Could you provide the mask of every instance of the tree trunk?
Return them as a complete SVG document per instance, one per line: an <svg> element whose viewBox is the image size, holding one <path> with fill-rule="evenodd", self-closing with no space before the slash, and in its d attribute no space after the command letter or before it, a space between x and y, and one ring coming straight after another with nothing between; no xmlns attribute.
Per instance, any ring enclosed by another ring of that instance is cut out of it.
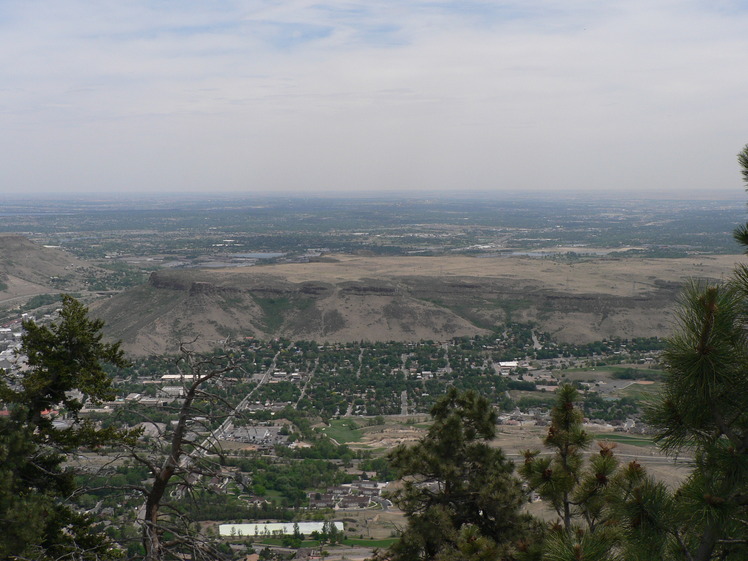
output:
<svg viewBox="0 0 748 561"><path fill-rule="evenodd" d="M708 561L711 559L713 551L718 539L719 532L717 527L712 524L707 527L702 535L698 550L693 557L693 561Z"/></svg>

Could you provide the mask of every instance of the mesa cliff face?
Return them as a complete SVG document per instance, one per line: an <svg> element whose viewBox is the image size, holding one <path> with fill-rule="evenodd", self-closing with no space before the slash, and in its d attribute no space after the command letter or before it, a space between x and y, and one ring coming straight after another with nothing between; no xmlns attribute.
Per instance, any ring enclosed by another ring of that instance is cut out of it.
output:
<svg viewBox="0 0 748 561"><path fill-rule="evenodd" d="M196 340L199 348L208 350L229 337L309 339L320 341L448 340L453 337L477 334L511 321L531 322L560 341L580 343L609 337L662 336L669 334L673 308L682 283L688 278L719 280L727 278L743 256L696 256L684 259L599 259L571 262L515 258L433 257L375 257L336 255L323 262L274 265L243 268L163 270L152 274L146 284L91 303L92 313L105 320L109 337L123 341L126 350L135 355L175 353L180 342ZM42 247L19 235L0 233L0 305L17 307L33 295L80 291L87 303L102 296L87 290L90 279L109 273L56 248Z"/></svg>
<svg viewBox="0 0 748 561"><path fill-rule="evenodd" d="M531 321L561 341L583 342L614 336L624 337L666 335L680 282L697 263L650 263L636 275L641 280L620 280L618 270L599 263L587 273L581 266L566 268L554 263L554 275L544 276L539 269L548 263L513 261L491 269L484 260L460 258L460 265L444 275L444 266L427 268L423 263L410 260L398 266L397 258L379 258L380 270L368 259L366 268L352 259L330 264L274 266L241 269L169 270L153 273L146 285L125 292L94 305L94 313L106 320L108 335L122 341L127 351L137 355L175 352L180 341L198 340L198 348L209 349L227 338L282 338L327 341L447 340L453 337L483 333L494 326L511 321Z"/></svg>
<svg viewBox="0 0 748 561"><path fill-rule="evenodd" d="M236 338L254 337L261 338L283 337L324 341L441 339L483 331L470 322L441 307L420 300L397 287L383 281L330 283L314 282L292 283L278 277L223 274L210 271L154 272L147 284L95 305L95 314L105 319L110 336L122 340L126 349L133 354L163 353L175 350L180 342L198 338L198 347L206 349L229 337Z"/></svg>

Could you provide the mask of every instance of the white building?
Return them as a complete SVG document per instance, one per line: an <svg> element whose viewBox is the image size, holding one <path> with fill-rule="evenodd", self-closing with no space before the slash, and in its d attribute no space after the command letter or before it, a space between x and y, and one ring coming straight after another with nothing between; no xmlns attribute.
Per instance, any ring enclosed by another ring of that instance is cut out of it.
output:
<svg viewBox="0 0 748 561"><path fill-rule="evenodd" d="M166 374L161 377L161 380L165 382L172 381L179 381L190 382L194 380L197 376L192 374Z"/></svg>
<svg viewBox="0 0 748 561"><path fill-rule="evenodd" d="M512 370L517 368L519 365L517 361L500 361L499 364L499 370L502 375L508 375Z"/></svg>
<svg viewBox="0 0 748 561"><path fill-rule="evenodd" d="M307 536L314 532L322 532L325 522L299 522L297 523L256 523L234 524L223 524L219 525L219 535L224 536L247 536L276 535L280 534L287 535L293 535L297 525L299 532ZM328 525L334 525L339 532L344 532L344 527L343 522L327 522Z"/></svg>

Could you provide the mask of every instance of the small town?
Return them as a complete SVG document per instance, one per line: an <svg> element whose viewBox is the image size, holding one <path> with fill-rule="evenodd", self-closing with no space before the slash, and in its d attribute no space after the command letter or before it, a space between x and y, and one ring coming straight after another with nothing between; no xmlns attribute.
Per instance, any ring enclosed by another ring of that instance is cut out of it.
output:
<svg viewBox="0 0 748 561"><path fill-rule="evenodd" d="M552 423L551 412L559 385L574 384L582 397L585 427L598 433L643 438L650 432L641 415L640 400L660 383L659 357L662 341L655 339L601 341L584 346L560 345L530 325L514 324L490 335L442 342L354 344L320 344L279 339L265 342L250 338L205 356L173 357L141 358L112 373L115 398L107 401L85 401L81 392L69 392L83 403L75 415L95 423L98 428L123 427L137 431L137 441L129 452L112 447L80 454L75 465L95 478L115 481L124 478L138 484L136 472L147 482L147 472L137 470L132 461L163 447L179 422L186 422L184 438L193 451L182 461L196 464L220 452L221 466L204 476L193 473L174 489L175 496L187 495L194 486L225 497L219 509L207 503L203 508L211 517L200 524L205 532L214 532L233 552L251 560L278 554L287 559L318 559L323 548L303 547L303 536L330 534L358 540L352 551L341 546L326 552L325 559L351 559L368 556L367 541L387 543L404 514L388 499L399 484L382 451L415 443L429 425L429 410L449 387L476 390L491 400L499 430L538 435ZM28 366L22 352L23 321L43 325L55 321L60 310L18 317L0 330L0 356L9 379L22 377ZM142 514L137 496L115 490L90 496L92 511L126 525L131 512ZM71 427L75 420L61 408L44 412L58 431ZM183 409L190 390L200 383L203 407ZM222 375L214 377L195 368L196 357ZM262 543L263 557L251 552Z"/></svg>

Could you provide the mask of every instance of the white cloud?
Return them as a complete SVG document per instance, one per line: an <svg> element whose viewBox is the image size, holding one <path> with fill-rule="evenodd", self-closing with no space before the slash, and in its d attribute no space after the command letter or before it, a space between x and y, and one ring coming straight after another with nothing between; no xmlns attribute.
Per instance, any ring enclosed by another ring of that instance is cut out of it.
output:
<svg viewBox="0 0 748 561"><path fill-rule="evenodd" d="M658 190L740 188L734 155L748 139L746 120L748 41L744 33L748 16L738 2L675 1L661 0L606 3L588 1L470 2L319 2L302 0L281 2L65 2L8 0L0 8L0 126L4 132L0 146L7 159L0 172L1 190L194 190L507 189Z"/></svg>

